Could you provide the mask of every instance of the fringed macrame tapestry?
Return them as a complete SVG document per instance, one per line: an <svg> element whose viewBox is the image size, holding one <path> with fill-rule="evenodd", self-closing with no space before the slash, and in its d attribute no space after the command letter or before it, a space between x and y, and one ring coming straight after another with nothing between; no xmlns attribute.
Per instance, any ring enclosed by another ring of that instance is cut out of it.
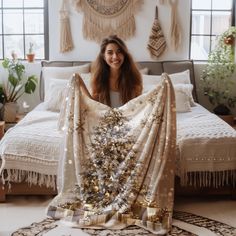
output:
<svg viewBox="0 0 236 236"><path fill-rule="evenodd" d="M72 38L70 24L69 13L68 9L67 0L62 0L62 5L60 11L60 24L61 22L60 31L60 52L64 53L65 52L71 51L74 47Z"/></svg>
<svg viewBox="0 0 236 236"><path fill-rule="evenodd" d="M84 12L83 25L83 34L86 39L92 40L101 43L102 39L108 36L108 35L115 34L125 40L133 36L136 29L135 24L135 20L134 15L140 7L143 2L143 0L89 0L73 0L76 10Z"/></svg>

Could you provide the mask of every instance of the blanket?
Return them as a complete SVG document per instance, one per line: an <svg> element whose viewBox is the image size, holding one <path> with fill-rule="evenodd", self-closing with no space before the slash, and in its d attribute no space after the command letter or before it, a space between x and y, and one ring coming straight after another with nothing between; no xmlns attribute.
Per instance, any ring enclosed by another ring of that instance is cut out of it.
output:
<svg viewBox="0 0 236 236"><path fill-rule="evenodd" d="M144 228L155 234L166 234L170 229L173 209L176 136L176 125L175 102L173 87L167 74L162 74L163 82L153 90L130 101L120 108L112 108L91 99L80 92L79 82L75 77L70 81L64 105L59 120L59 126L64 132L64 139L61 159L60 159L58 179L59 187L59 193L48 206L47 215L57 219L61 219L72 226L82 228L98 228L121 229L133 224Z"/></svg>

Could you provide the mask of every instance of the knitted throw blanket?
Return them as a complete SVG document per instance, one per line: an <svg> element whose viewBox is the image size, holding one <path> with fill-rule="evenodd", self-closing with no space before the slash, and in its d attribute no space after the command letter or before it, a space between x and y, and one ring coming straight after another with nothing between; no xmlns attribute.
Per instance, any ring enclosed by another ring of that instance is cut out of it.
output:
<svg viewBox="0 0 236 236"><path fill-rule="evenodd" d="M166 74L164 74L162 84L155 89L132 100L120 108L111 108L82 95L78 83L75 78L71 80L67 94L65 106L61 113L60 126L64 132L64 145L59 165L58 183L59 193L50 204L48 208L48 215L57 219L63 219L75 227L120 229L130 225L137 225L157 234L165 234L170 229L173 209L175 152L176 134L176 120L174 94L171 82Z"/></svg>

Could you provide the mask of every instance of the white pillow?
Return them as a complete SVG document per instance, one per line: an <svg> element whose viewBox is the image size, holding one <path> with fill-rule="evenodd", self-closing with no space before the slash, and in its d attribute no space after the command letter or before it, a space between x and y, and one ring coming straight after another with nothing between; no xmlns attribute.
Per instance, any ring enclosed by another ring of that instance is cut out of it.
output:
<svg viewBox="0 0 236 236"><path fill-rule="evenodd" d="M169 76L173 84L191 84L190 75L190 71L188 70L184 70L186 71L170 74L169 75Z"/></svg>
<svg viewBox="0 0 236 236"><path fill-rule="evenodd" d="M73 74L78 72L79 73L89 73L90 66L89 64L85 64L85 65L76 66L68 67L43 67L42 70L42 74L44 81L44 93L45 99L46 99L48 95L49 81L50 78L54 78L66 80L70 79Z"/></svg>
<svg viewBox="0 0 236 236"><path fill-rule="evenodd" d="M159 75L148 75L142 74L143 86L143 93L145 93L155 88L156 88L156 87L161 81L161 76Z"/></svg>
<svg viewBox="0 0 236 236"><path fill-rule="evenodd" d="M174 87L176 102L176 112L190 112L191 110L191 103L192 93L193 85L191 84L175 84Z"/></svg>
<svg viewBox="0 0 236 236"><path fill-rule="evenodd" d="M143 83L143 93L145 93L153 89L157 86L157 84L161 82L161 76L159 75L142 75ZM173 85L180 84L190 84L193 90L193 87L190 80L190 72L191 71L187 70L182 72L171 74L169 74L169 76L171 80ZM192 94L192 90L190 94L189 93L190 105L192 106L196 106Z"/></svg>
<svg viewBox="0 0 236 236"><path fill-rule="evenodd" d="M61 105L64 98L64 93L65 95L66 88L68 81L68 80L59 79L55 79L51 78L52 79L48 79L48 93L46 98L45 96L45 108L48 110L55 112L59 112L60 110Z"/></svg>
<svg viewBox="0 0 236 236"><path fill-rule="evenodd" d="M176 112L181 113L185 112L189 112L191 111L191 107L189 101L189 99L187 95L181 91L177 91L175 92L176 104Z"/></svg>
<svg viewBox="0 0 236 236"><path fill-rule="evenodd" d="M64 98L68 80L51 78L52 79L48 79L48 93L46 98L45 96L45 108L48 110L55 112L59 112L61 107L62 102ZM90 85L90 81L91 73L81 73L80 75L82 78L89 91L91 92Z"/></svg>
<svg viewBox="0 0 236 236"><path fill-rule="evenodd" d="M139 69L139 71L141 74L148 75L149 71L149 70L146 66L145 68Z"/></svg>
<svg viewBox="0 0 236 236"><path fill-rule="evenodd" d="M91 73L80 73L80 75L84 82L86 86L90 93L91 93L91 83L90 85L91 79Z"/></svg>

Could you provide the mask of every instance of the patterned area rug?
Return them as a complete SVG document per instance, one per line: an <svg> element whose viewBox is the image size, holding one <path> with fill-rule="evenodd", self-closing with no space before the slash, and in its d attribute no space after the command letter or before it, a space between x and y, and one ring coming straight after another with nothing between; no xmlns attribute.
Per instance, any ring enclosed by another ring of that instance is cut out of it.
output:
<svg viewBox="0 0 236 236"><path fill-rule="evenodd" d="M191 213L176 211L174 213L174 219L184 222L188 224L200 227L206 229L210 231L216 235L229 236L236 236L236 228L226 224L207 218L197 215ZM11 236L43 236L47 232L57 227L57 221L50 219L46 219L40 222L33 223L29 226L20 229L11 234ZM109 230L105 229L101 230L87 229L82 230L89 235L94 236L128 236L126 235L133 236L153 236L155 235L143 229L136 226L130 226L125 229L121 230ZM174 225L173 224L172 231L167 235L172 236L196 236L197 234L192 233Z"/></svg>

